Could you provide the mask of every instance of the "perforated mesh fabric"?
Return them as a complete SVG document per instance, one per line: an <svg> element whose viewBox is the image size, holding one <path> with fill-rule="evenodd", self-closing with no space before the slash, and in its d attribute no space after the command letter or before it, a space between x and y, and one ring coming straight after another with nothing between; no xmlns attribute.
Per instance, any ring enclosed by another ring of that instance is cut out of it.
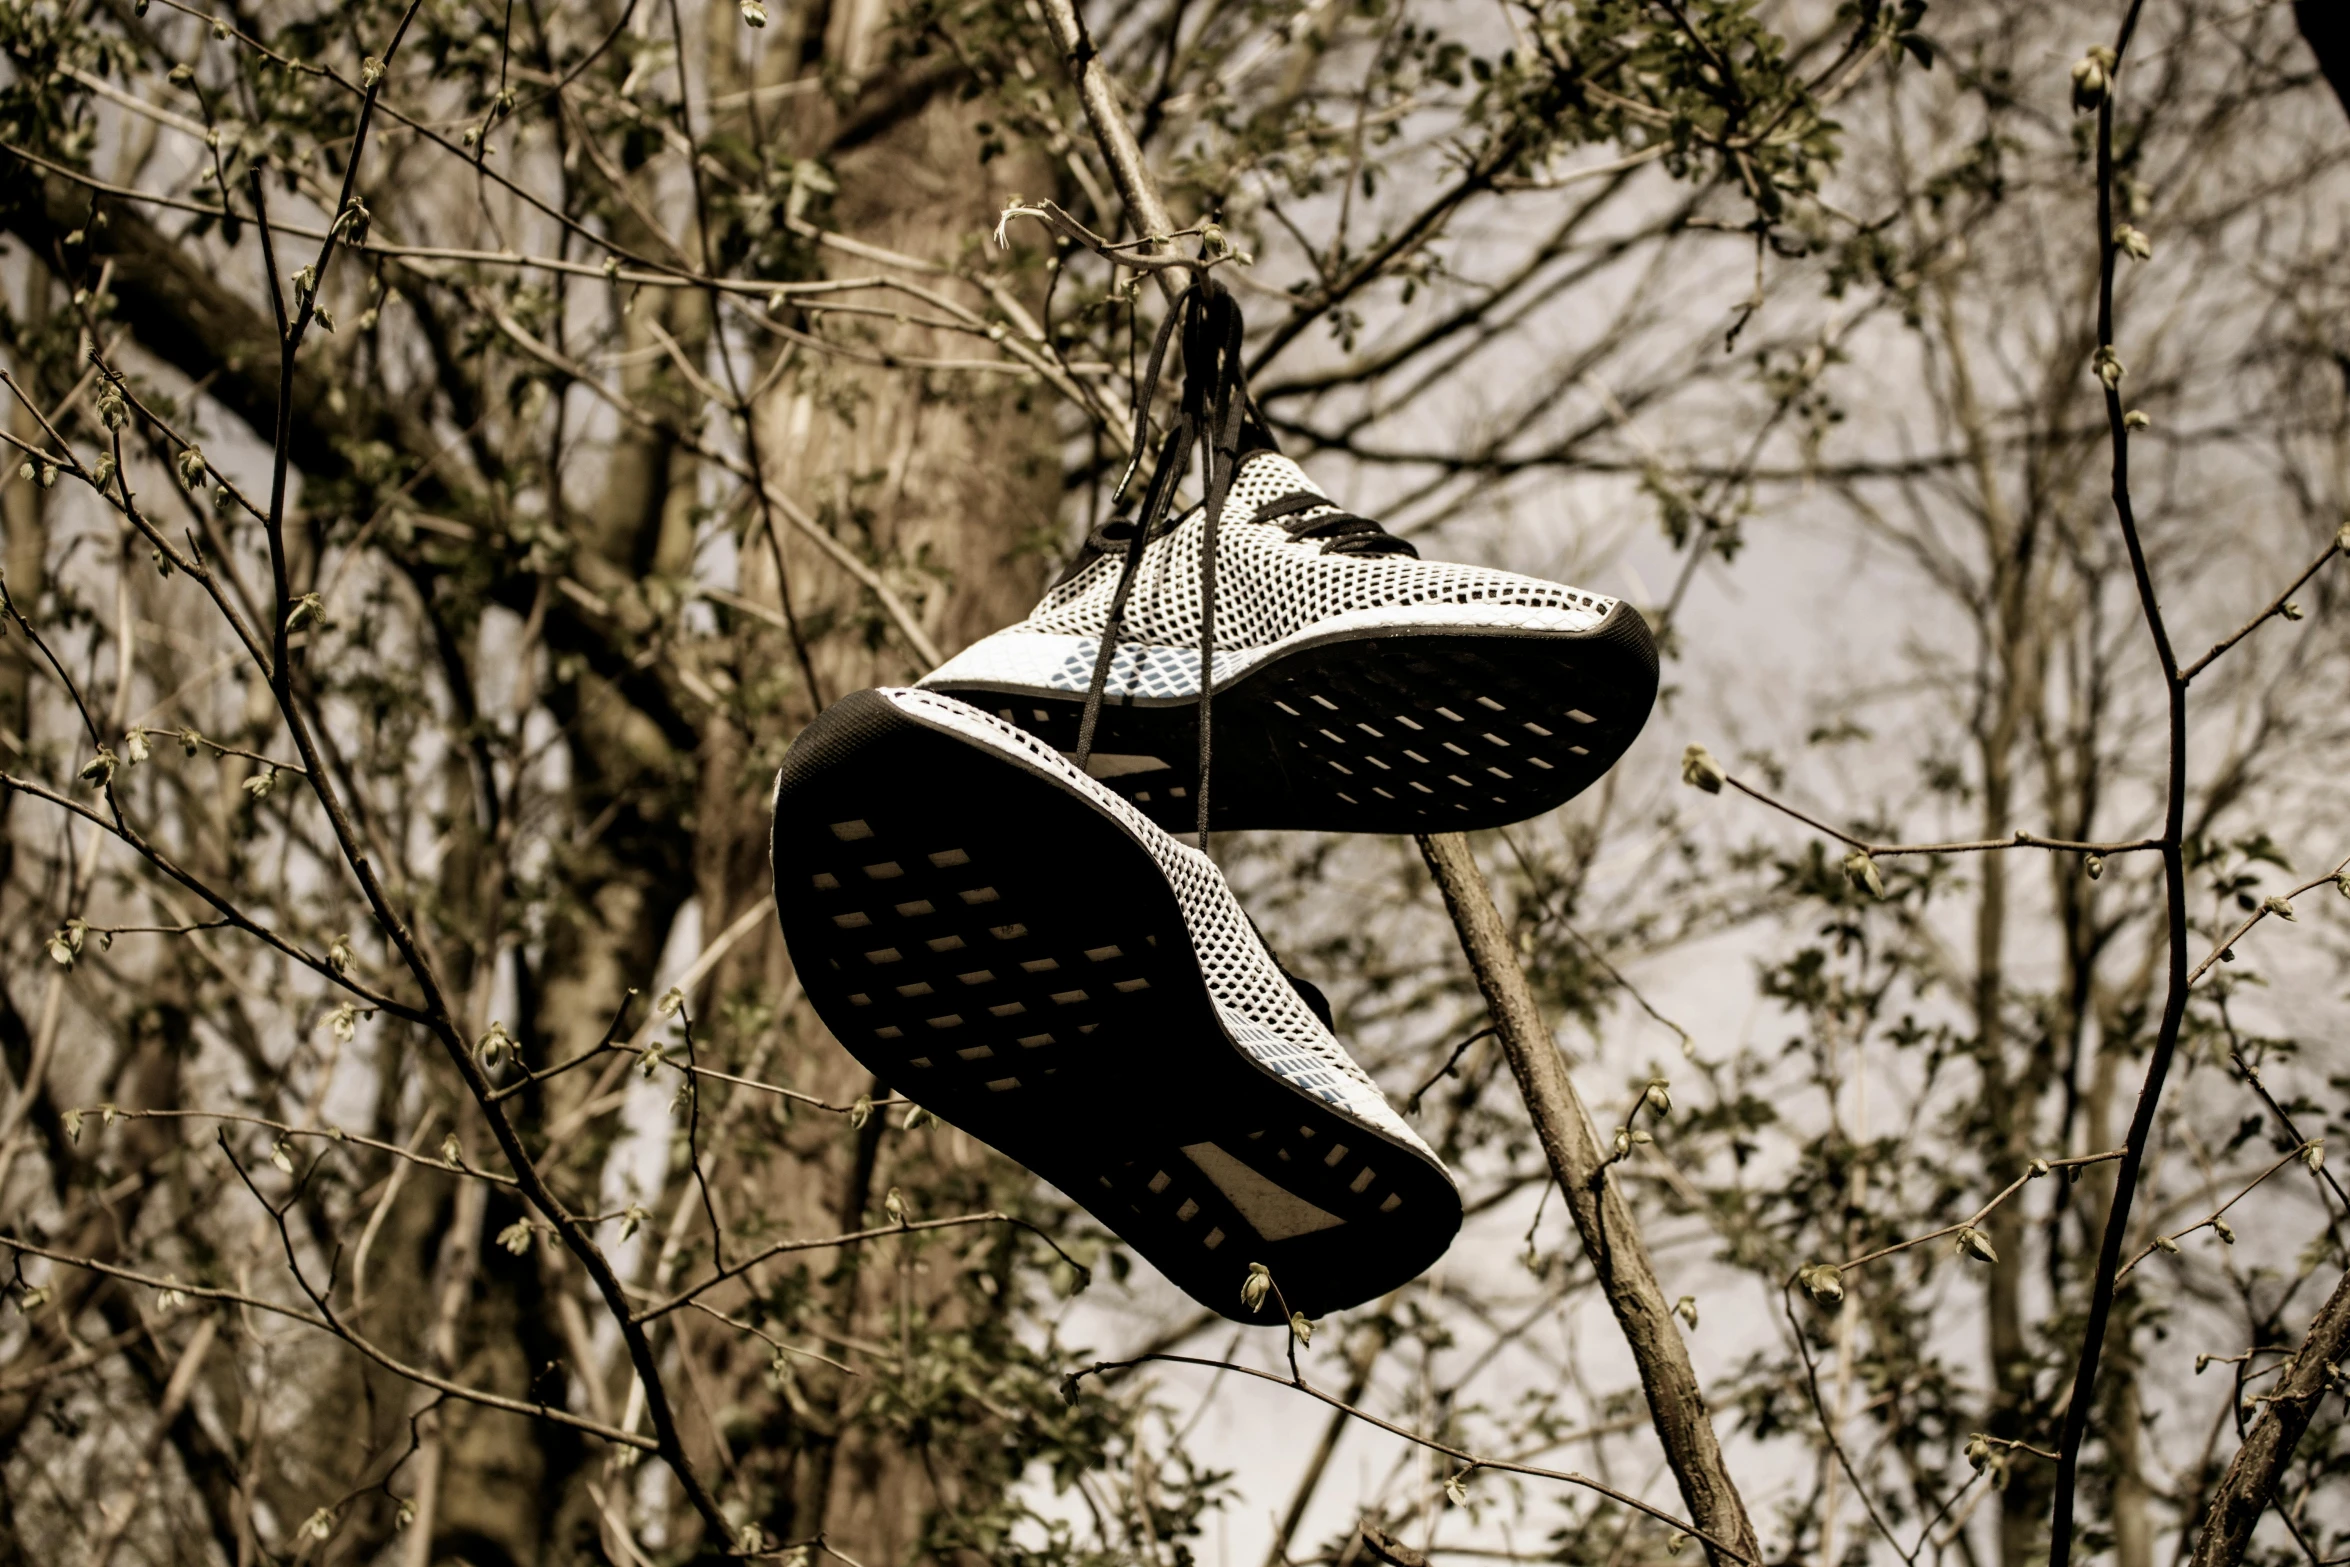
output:
<svg viewBox="0 0 2350 1567"><path fill-rule="evenodd" d="M1261 452L1246 459L1234 479L1218 536L1217 646L1236 649L1264 646L1338 614L1408 605L1503 605L1568 612L1585 628L1598 623L1616 601L1559 584L1486 568L1397 557L1325 553L1319 541L1293 538L1279 522L1257 522L1256 513L1269 503L1300 492L1323 495L1295 463L1277 453ZM1200 632L1202 515L1196 508L1146 548L1128 605L1124 638L1146 643L1196 648ZM1093 635L1103 632L1122 561L1106 554L1048 593L1029 617L1008 632ZM1308 522L1339 513L1334 503L1283 521Z"/></svg>
<svg viewBox="0 0 2350 1567"><path fill-rule="evenodd" d="M1060 781L1126 828L1157 862L1178 900L1208 989L1228 1030L1254 1060L1279 1076L1371 1129L1435 1158L1433 1152L1393 1110L1381 1090L1322 1025L1264 947L1211 858L1177 841L1122 799L1073 766L1048 744L965 703L926 690L886 688L877 693L911 716L954 731Z"/></svg>

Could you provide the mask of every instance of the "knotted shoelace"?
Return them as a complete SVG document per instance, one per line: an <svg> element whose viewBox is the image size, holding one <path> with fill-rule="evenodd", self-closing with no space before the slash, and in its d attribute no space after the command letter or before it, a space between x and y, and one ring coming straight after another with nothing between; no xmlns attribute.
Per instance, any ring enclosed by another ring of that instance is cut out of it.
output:
<svg viewBox="0 0 2350 1567"><path fill-rule="evenodd" d="M1170 530L1173 496L1196 445L1204 450L1205 481L1199 566L1201 603L1196 840L1204 851L1209 829L1218 536L1223 513L1239 463L1245 420L1262 445L1271 446L1246 391L1242 352L1244 325L1237 303L1222 285L1204 276L1179 296L1154 337L1134 415L1135 440L1129 461L1112 499L1113 518L1093 533L1063 581L1096 557L1123 548L1123 557L1085 702L1074 761L1081 770L1088 764L1135 577L1149 542ZM1333 508L1326 497L1302 490L1261 506L1253 520L1279 523L1293 539L1320 541L1326 554L1418 556L1415 548L1371 520L1343 511L1310 519L1306 514ZM1148 442L1149 413L1163 372L1167 349L1178 329L1183 336L1184 388L1138 510L1131 518L1117 512Z"/></svg>

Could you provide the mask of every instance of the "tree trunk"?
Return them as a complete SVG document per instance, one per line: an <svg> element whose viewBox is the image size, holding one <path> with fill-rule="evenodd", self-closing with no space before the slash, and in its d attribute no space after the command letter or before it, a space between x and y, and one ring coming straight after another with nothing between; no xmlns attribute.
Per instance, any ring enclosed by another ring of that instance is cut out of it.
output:
<svg viewBox="0 0 2350 1567"><path fill-rule="evenodd" d="M2344 1361L2350 1361L2350 1273L2345 1274L2319 1311L2289 1369L2267 1401L2221 1481L2196 1544L2191 1567L2233 1567L2244 1559L2261 1515L2271 1503L2293 1453L2324 1399L2344 1389Z"/></svg>

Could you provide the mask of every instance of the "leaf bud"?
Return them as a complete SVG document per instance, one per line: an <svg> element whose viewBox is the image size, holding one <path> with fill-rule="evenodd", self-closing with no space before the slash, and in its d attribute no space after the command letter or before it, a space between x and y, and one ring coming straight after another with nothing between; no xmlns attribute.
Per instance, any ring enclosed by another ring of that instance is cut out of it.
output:
<svg viewBox="0 0 2350 1567"><path fill-rule="evenodd" d="M2115 63L2115 57L2110 49L2100 46L2091 49L2070 68L2071 101L2076 112L2095 111L2104 101L2110 85L2110 74Z"/></svg>
<svg viewBox="0 0 2350 1567"><path fill-rule="evenodd" d="M1960 1228L1954 1244L1954 1254L1963 1257L1970 1257L1988 1264L1996 1264L2000 1260L1996 1251L1989 1239L1981 1230L1972 1225L1965 1225Z"/></svg>
<svg viewBox="0 0 2350 1567"><path fill-rule="evenodd" d="M152 753L147 732L142 728L135 727L127 731L125 738L125 755L129 763L136 764L146 761Z"/></svg>
<svg viewBox="0 0 2350 1567"><path fill-rule="evenodd" d="M2109 388L2116 388L2126 375L2126 368L2111 344L2098 347L2093 360L2093 371L2102 384Z"/></svg>
<svg viewBox="0 0 2350 1567"><path fill-rule="evenodd" d="M2148 260L2151 255L2151 239L2141 230L2127 223L2116 226L2112 240L2117 249L2137 260Z"/></svg>
<svg viewBox="0 0 2350 1567"><path fill-rule="evenodd" d="M2300 1158L2307 1168L2314 1173L2323 1170L2325 1154L2325 1139L2321 1137L2309 1141L2300 1151Z"/></svg>
<svg viewBox="0 0 2350 1567"><path fill-rule="evenodd" d="M848 1123L852 1129L862 1129L872 1117L873 1103L870 1095L860 1095L850 1108L847 1115Z"/></svg>
<svg viewBox="0 0 2350 1567"><path fill-rule="evenodd" d="M2104 868L2104 861L2102 856L2091 854L2086 857L2084 868L2087 875L2092 881L2100 879Z"/></svg>
<svg viewBox="0 0 2350 1567"><path fill-rule="evenodd" d="M767 25L768 15L764 5L758 0L740 0L740 11L744 22L753 29L762 29Z"/></svg>
<svg viewBox="0 0 2350 1567"><path fill-rule="evenodd" d="M1979 1432L1972 1435L1964 1449L1964 1455L1972 1468L1979 1473L1987 1467L1991 1459L1991 1449L1987 1436Z"/></svg>
<svg viewBox="0 0 2350 1567"><path fill-rule="evenodd" d="M2285 620L2296 622L2304 618L2304 612L2297 602L2289 601L2280 606L2280 614Z"/></svg>
<svg viewBox="0 0 2350 1567"><path fill-rule="evenodd" d="M1299 1313L1291 1312L1288 1321L1289 1329L1300 1345L1309 1346L1314 1332L1314 1324Z"/></svg>
<svg viewBox="0 0 2350 1567"><path fill-rule="evenodd" d="M101 745L95 755L80 768L78 776L81 780L101 788L109 786L119 765L119 757L108 747Z"/></svg>
<svg viewBox="0 0 2350 1567"><path fill-rule="evenodd" d="M2130 409L2124 413L2123 422L2125 429L2132 431L2143 431L2151 426L2150 416L2140 409Z"/></svg>
<svg viewBox="0 0 2350 1567"><path fill-rule="evenodd" d="M269 1156L269 1162L283 1173L289 1176L293 1174L294 1166L290 1145L286 1138L280 1137L273 1146Z"/></svg>
<svg viewBox="0 0 2350 1567"><path fill-rule="evenodd" d="M453 1131L445 1136L440 1152L440 1156L443 1162L453 1168L461 1168L464 1163L460 1141L456 1133Z"/></svg>
<svg viewBox="0 0 2350 1567"><path fill-rule="evenodd" d="M183 62L172 67L167 74L167 80L173 85L185 87L193 83L195 74L192 66Z"/></svg>
<svg viewBox="0 0 2350 1567"><path fill-rule="evenodd" d="M884 1199L884 1210L891 1222L901 1227L907 1223L907 1205L901 1190L893 1185L888 1190Z"/></svg>
<svg viewBox="0 0 2350 1567"><path fill-rule="evenodd" d="M2051 1166L2048 1160L2044 1158L2033 1158L2028 1167L2028 1173L2033 1178L2044 1177L2050 1173Z"/></svg>
<svg viewBox="0 0 2350 1567"><path fill-rule="evenodd" d="M497 1238L498 1244L514 1255L519 1256L529 1252L533 1237L533 1227L528 1219L519 1219L500 1231Z"/></svg>
<svg viewBox="0 0 2350 1567"><path fill-rule="evenodd" d="M1694 1330L1698 1327L1699 1317L1697 1302L1693 1296L1684 1295L1676 1300L1672 1308L1675 1315L1679 1317L1689 1329Z"/></svg>
<svg viewBox="0 0 2350 1567"><path fill-rule="evenodd" d="M1856 848L1849 852L1842 861L1842 870L1849 883L1857 890L1867 891L1871 896L1881 899L1884 895L1884 886L1880 870L1873 857L1864 849Z"/></svg>
<svg viewBox="0 0 2350 1567"><path fill-rule="evenodd" d="M386 72L385 62L381 58L371 55L363 59L361 73L362 88L372 89L380 83Z"/></svg>
<svg viewBox="0 0 2350 1567"><path fill-rule="evenodd" d="M2262 901L2260 907L2262 912L2289 921L2296 921L2297 917L2289 901L2281 896L2270 896Z"/></svg>
<svg viewBox="0 0 2350 1567"><path fill-rule="evenodd" d="M1251 1262L1240 1290L1241 1301L1245 1309L1253 1313L1260 1310L1272 1287L1273 1281L1269 1269L1260 1262Z"/></svg>
<svg viewBox="0 0 2350 1567"><path fill-rule="evenodd" d="M2210 1226L2223 1243L2232 1246L2236 1243L2235 1233L2230 1225L2223 1219L2214 1218Z"/></svg>
<svg viewBox="0 0 2350 1567"><path fill-rule="evenodd" d="M1707 748L1699 744L1691 744L1685 750L1682 761L1682 776L1684 783L1712 794L1718 794L1727 780L1727 775Z"/></svg>
<svg viewBox="0 0 2350 1567"><path fill-rule="evenodd" d="M2178 1254L2182 1250L2175 1237L2159 1234L2154 1237L2153 1244L2159 1249L2170 1254Z"/></svg>
<svg viewBox="0 0 2350 1567"><path fill-rule="evenodd" d="M675 1018L684 1007L685 997L681 988L673 986L664 992L656 1001L656 1012L663 1018Z"/></svg>
<svg viewBox="0 0 2350 1567"><path fill-rule="evenodd" d="M200 448L191 445L184 448L175 456L174 463L184 487L193 490L200 484L207 470L207 462Z"/></svg>
<svg viewBox="0 0 2350 1567"><path fill-rule="evenodd" d="M109 388L97 402L97 411L104 427L110 431L119 431L128 421L128 406L118 389Z"/></svg>
<svg viewBox="0 0 2350 1567"><path fill-rule="evenodd" d="M328 964L336 975L348 975L353 963L353 956L350 937L346 934L338 934L330 943L327 956Z"/></svg>
<svg viewBox="0 0 2350 1567"><path fill-rule="evenodd" d="M1797 1277L1799 1285L1815 1303L1833 1308L1841 1305L1846 1296L1840 1268L1831 1263L1815 1263L1800 1270Z"/></svg>

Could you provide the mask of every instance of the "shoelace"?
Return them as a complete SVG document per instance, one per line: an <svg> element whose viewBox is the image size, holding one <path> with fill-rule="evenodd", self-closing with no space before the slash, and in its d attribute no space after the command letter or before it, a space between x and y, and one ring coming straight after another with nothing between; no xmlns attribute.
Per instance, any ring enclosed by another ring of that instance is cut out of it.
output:
<svg viewBox="0 0 2350 1567"><path fill-rule="evenodd" d="M1115 518L1087 542L1103 552L1121 541L1126 548L1089 687L1074 758L1081 769L1089 759L1134 580L1149 540L1167 531L1173 495L1196 445L1205 444L1206 487L1201 551L1202 619L1197 806L1198 843L1207 846L1212 755L1212 682L1217 578L1215 549L1222 513L1237 464L1246 399L1240 362L1243 324L1237 305L1222 285L1204 277L1180 295L1155 336L1135 417L1136 445L1112 503L1117 505L1136 472L1147 436L1149 408L1163 370L1165 352L1178 325L1184 337L1185 382L1176 419L1168 432L1137 516L1129 522Z"/></svg>
<svg viewBox="0 0 2350 1567"><path fill-rule="evenodd" d="M1393 555L1417 557L1416 546L1389 533L1374 520L1341 510L1332 515L1305 520L1304 513L1333 507L1328 497L1301 490L1270 502L1258 510L1254 519L1259 522L1283 520L1283 528L1293 539L1322 539L1324 553L1367 557Z"/></svg>
<svg viewBox="0 0 2350 1567"><path fill-rule="evenodd" d="M1185 385L1176 420L1168 432L1136 516L1114 518L1087 538L1086 554L1106 554L1122 544L1123 557L1085 705L1074 762L1082 771L1090 756L1131 590L1148 543L1171 529L1171 500L1196 443L1206 434L1208 475L1200 562L1202 597L1197 833L1200 848L1207 848L1212 747L1212 694L1218 529L1239 460L1243 420L1253 416L1241 365L1243 323L1237 305L1222 286L1204 278L1178 298L1155 335L1136 409L1134 450L1111 500L1115 512L1138 469L1167 348L1179 323L1184 334ZM1332 508L1329 498L1301 490L1258 509L1255 521L1279 521L1291 538L1322 540L1323 552L1363 556L1418 555L1413 545L1389 534L1374 521L1341 511L1307 520L1304 514ZM1274 954L1272 961L1328 1033L1335 1029L1332 1007L1319 987L1297 975Z"/></svg>
<svg viewBox="0 0 2350 1567"><path fill-rule="evenodd" d="M1225 505L1239 464L1244 429L1270 447L1246 390L1242 358L1243 321L1237 304L1223 286L1205 276L1179 296L1154 337L1135 411L1135 443L1112 499L1114 518L1091 535L1070 576L1093 557L1123 546L1123 559L1089 686L1073 760L1081 770L1089 761L1131 593L1147 544L1170 529L1173 494L1197 445L1205 445L1206 491L1202 507L1199 738L1196 799L1198 845L1206 849L1209 825L1218 538ZM1332 507L1329 498L1302 491L1271 502L1256 513L1257 522L1279 522L1292 538L1321 541L1324 554L1417 556L1416 548L1368 519L1344 511L1308 519L1304 514ZM1176 330L1183 333L1185 379L1182 397L1137 513L1131 519L1117 512L1139 466L1148 435L1148 416Z"/></svg>

